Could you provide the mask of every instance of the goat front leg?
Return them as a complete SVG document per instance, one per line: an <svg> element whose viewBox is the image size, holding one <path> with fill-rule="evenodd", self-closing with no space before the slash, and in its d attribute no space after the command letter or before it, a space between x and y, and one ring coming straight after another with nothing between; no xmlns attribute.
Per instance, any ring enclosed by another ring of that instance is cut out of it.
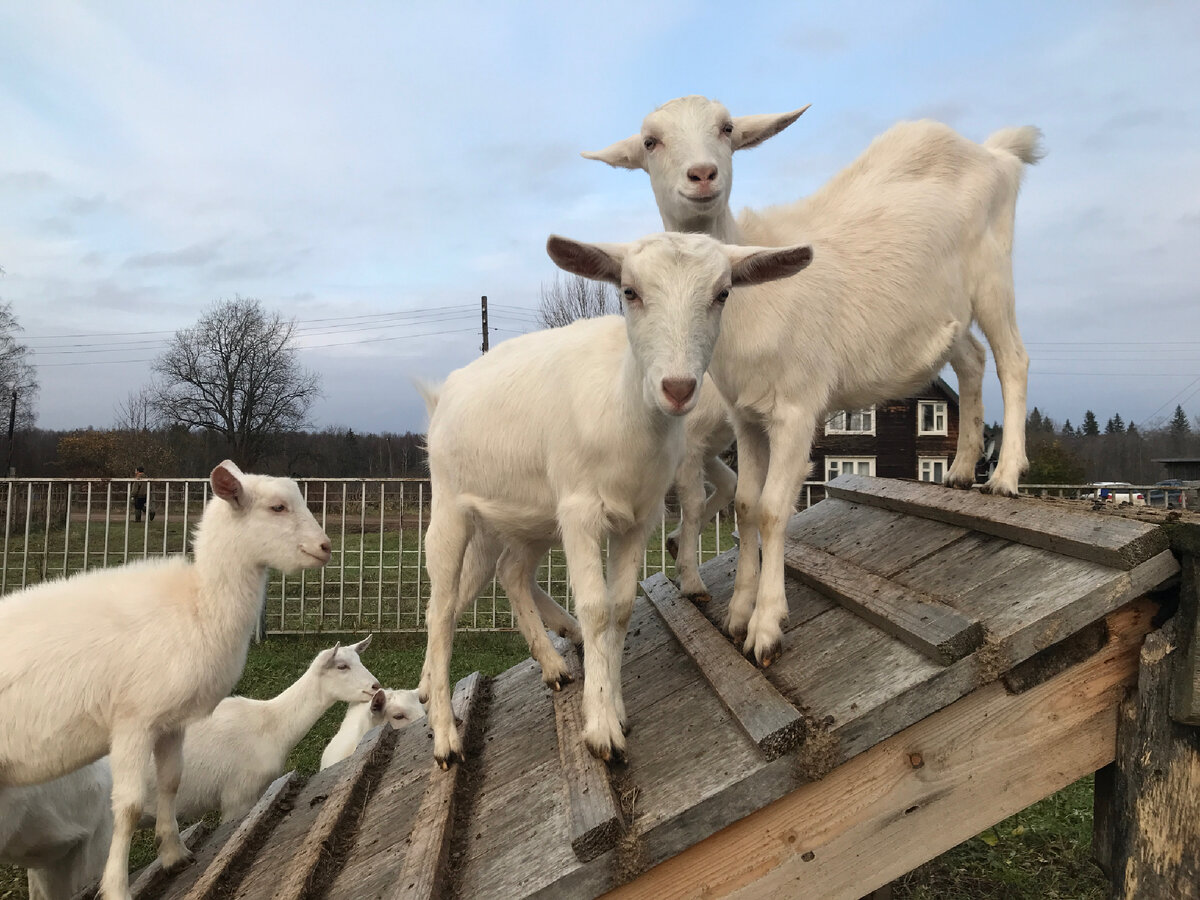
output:
<svg viewBox="0 0 1200 900"><path fill-rule="evenodd" d="M944 480L945 485L956 488L969 488L974 484L976 466L982 454L983 444L983 420L982 381L986 363L986 352L981 344L968 330L954 347L950 362L958 380L960 399L959 431L955 457Z"/></svg>
<svg viewBox="0 0 1200 900"><path fill-rule="evenodd" d="M143 722L125 729L114 730L110 746L110 759L113 782L112 790L113 834L101 882L100 896L106 900L131 900L128 879L129 852L133 833L141 818L145 797L144 772L155 744L155 736L148 732Z"/></svg>
<svg viewBox="0 0 1200 900"><path fill-rule="evenodd" d="M782 627L788 616L784 576L784 541L787 524L794 510L797 495L808 472L810 447L818 417L814 411L804 409L776 410L768 430L770 464L759 505L758 525L762 540L762 570L754 612L749 621L744 648L744 653L766 668L782 653Z"/></svg>
<svg viewBox="0 0 1200 900"><path fill-rule="evenodd" d="M625 639L636 596L638 572L641 566L649 533L649 527L637 527L625 533L613 536L609 543L607 578L608 600L612 613L607 634L607 657L609 664L609 683L612 688L613 700L622 734L628 734L628 722L623 696L621 670Z"/></svg>
<svg viewBox="0 0 1200 900"><path fill-rule="evenodd" d="M585 744L594 756L606 762L624 760L625 740L611 680L612 669L609 630L615 618L608 596L600 558L600 537L597 524L603 519L598 503L587 498L573 498L559 505L558 517L571 585L576 597L578 615L583 634L584 656L583 715Z"/></svg>
<svg viewBox="0 0 1200 900"><path fill-rule="evenodd" d="M155 841L161 863L165 871L169 872L191 862L193 857L181 839L176 813L176 800L183 769L183 752L184 730L180 728L160 735L154 745L153 751L156 769L156 787L157 791Z"/></svg>
<svg viewBox="0 0 1200 900"><path fill-rule="evenodd" d="M770 455L766 432L756 423L739 418L735 423L737 434L739 471L736 493L736 503L739 551L733 592L723 630L736 643L741 644L746 638L748 625L755 608L758 590L760 556L759 551L759 507Z"/></svg>
<svg viewBox="0 0 1200 900"><path fill-rule="evenodd" d="M688 458L679 468L675 485L681 508L679 525L668 539L667 547L675 558L679 590L683 595L694 602L706 602L711 599L698 571L698 543L705 503L705 490L700 461Z"/></svg>

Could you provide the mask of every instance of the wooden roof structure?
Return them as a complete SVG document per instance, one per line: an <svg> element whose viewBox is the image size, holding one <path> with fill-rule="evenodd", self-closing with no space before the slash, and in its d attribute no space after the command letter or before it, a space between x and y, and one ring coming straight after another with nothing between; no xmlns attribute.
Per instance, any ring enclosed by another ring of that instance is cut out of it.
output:
<svg viewBox="0 0 1200 900"><path fill-rule="evenodd" d="M488 681L476 673L457 684L454 699L469 759L445 772L434 766L428 730L372 731L353 757L304 781L291 773L277 781L244 820L189 835L198 862L170 877L149 866L134 884L134 898L242 898L246 900L570 897L789 897L861 897L947 848L1113 759L1117 705L1136 676L1141 639L1150 629L1153 604L1138 599L1174 578L1180 569L1161 530L1152 524L912 482L845 476L829 484L827 499L792 518L786 558L790 612L782 659L764 671L750 664L712 623L722 621L732 588L737 549L708 562L702 572L714 598L702 608L689 603L662 575L648 579L631 621L622 669L630 725L628 765L610 770L587 754L581 740L580 683L552 694L531 659ZM563 645L577 671L579 655Z"/></svg>

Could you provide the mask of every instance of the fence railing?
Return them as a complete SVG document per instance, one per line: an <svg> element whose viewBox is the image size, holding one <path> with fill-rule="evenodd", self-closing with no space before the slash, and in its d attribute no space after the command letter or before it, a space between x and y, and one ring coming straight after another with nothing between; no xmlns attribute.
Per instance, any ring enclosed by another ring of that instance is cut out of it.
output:
<svg viewBox="0 0 1200 900"><path fill-rule="evenodd" d="M428 479L336 479L299 479L307 504L330 538L334 553L326 567L289 576L272 571L265 601L265 631L274 634L340 631L421 632L430 589L424 567L424 534L429 518L430 485ZM0 568L0 594L59 577L142 558L189 552L192 531L211 492L204 478L149 479L12 479L0 481L0 503L4 512L4 537ZM458 627L470 630L510 630L516 623L503 589L494 581L463 615ZM573 603L562 550L551 551L538 573L539 584L569 610ZM658 571L674 574L674 565L664 546L674 518L668 514L649 540L643 563L643 577ZM721 514L698 538L703 561L733 547L733 517ZM802 503L806 505L822 498L821 484L807 484Z"/></svg>
<svg viewBox="0 0 1200 900"><path fill-rule="evenodd" d="M429 517L430 487L428 479L330 479L298 480L309 507L331 539L334 554L325 568L288 576L272 571L265 600L265 631L276 634L334 631L410 632L423 630L429 587L424 567L424 535ZM3 548L0 557L0 594L59 577L142 558L189 552L192 529L210 495L208 479L0 479L0 502L4 515ZM494 581L465 613L458 627L470 630L510 630L516 623L503 589ZM1181 489L1187 507L1195 507L1186 489L1158 486L1022 485L1023 492L1073 497L1100 490L1142 494L1151 503L1179 505ZM674 564L666 550L666 535L674 526L675 514L670 509L648 542L642 566L643 578L655 572L674 574ZM564 556L557 548L550 553L538 573L539 584L569 610L573 605ZM698 546L702 562L732 547L736 525L731 515L720 514L700 535ZM823 483L806 482L798 505L805 508L824 497Z"/></svg>

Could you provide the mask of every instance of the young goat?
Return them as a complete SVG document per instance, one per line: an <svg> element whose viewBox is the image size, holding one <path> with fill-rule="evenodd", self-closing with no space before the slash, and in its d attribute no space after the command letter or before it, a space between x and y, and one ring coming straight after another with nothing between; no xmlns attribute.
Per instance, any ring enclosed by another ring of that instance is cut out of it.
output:
<svg viewBox="0 0 1200 900"><path fill-rule="evenodd" d="M418 699L416 690L381 689L376 692L369 702L350 702L341 726L322 754L320 768L325 769L352 755L365 735L372 729L385 723L394 728L403 728L425 717L425 712Z"/></svg>
<svg viewBox="0 0 1200 900"><path fill-rule="evenodd" d="M982 446L982 376L987 355L969 328L977 321L992 347L1003 391L1005 428L999 463L984 491L1013 495L1025 466L1024 429L1028 362L1015 319L1011 254L1016 199L1024 165L1040 159L1039 132L1031 127L1001 130L979 146L936 122L900 123L875 140L863 155L810 198L734 219L728 205L733 151L757 145L795 121L802 112L733 118L722 105L698 96L671 101L645 118L641 133L588 156L620 167L646 169L666 228L707 233L725 241L772 245L811 240L818 261L804 277L750 291L729 313L711 364L712 378L732 407L740 465L736 504L742 547L762 546L762 580L757 553L741 554L726 629L762 665L778 657L787 610L783 580L783 533L808 467L814 428L832 412L905 396L929 382L947 361L959 377L962 423L956 457L945 481L952 486L969 487Z"/></svg>
<svg viewBox="0 0 1200 900"><path fill-rule="evenodd" d="M449 376L436 398L427 435L433 499L425 553L431 588L422 699L427 699L436 760L444 767L463 753L450 706L449 664L454 622L494 567L514 607L519 624L548 685L565 681L565 666L549 642L530 586L537 564L551 545L562 540L582 628L584 648L584 739L591 753L605 760L623 756L625 713L620 691L620 658L646 539L683 453L683 418L695 405L731 287L758 283L800 272L812 258L808 246L777 249L725 247L707 236L663 234L622 245L588 245L553 236L546 246L555 263L568 271L621 287L625 322L606 316L512 339ZM608 538L607 587L600 554Z"/></svg>
<svg viewBox="0 0 1200 900"><path fill-rule="evenodd" d="M0 743L0 789L51 780L110 753L114 834L100 887L107 900L128 900L128 844L143 812L145 764L152 752L158 769L156 831L163 866L174 867L190 857L179 836L174 805L182 767L181 750L185 725L209 714L235 685L244 665L249 642L263 599L268 567L291 571L325 565L331 555L330 542L307 508L295 481L245 474L227 460L212 470L211 483L215 498L206 507L194 534L194 563L183 557L142 561L117 568L94 571L27 589L0 602ZM46 665L47 653L53 654L55 665Z"/></svg>
<svg viewBox="0 0 1200 900"><path fill-rule="evenodd" d="M380 690L377 680L360 662L359 655L370 643L371 637L348 647L338 645L320 652L299 679L270 701L234 696L221 701L210 716L187 727L184 740L184 768L177 796L177 816L196 819L211 810L220 810L223 821L238 818L246 814L273 780L283 773L288 755L322 715L336 702L346 701L357 707ZM152 767L145 772L148 789L155 783ZM144 818L155 816L154 805L144 807Z"/></svg>
<svg viewBox="0 0 1200 900"><path fill-rule="evenodd" d="M97 761L58 778L41 784L0 789L0 863L27 868L29 900L69 900L100 877L112 836L111 774L106 761Z"/></svg>

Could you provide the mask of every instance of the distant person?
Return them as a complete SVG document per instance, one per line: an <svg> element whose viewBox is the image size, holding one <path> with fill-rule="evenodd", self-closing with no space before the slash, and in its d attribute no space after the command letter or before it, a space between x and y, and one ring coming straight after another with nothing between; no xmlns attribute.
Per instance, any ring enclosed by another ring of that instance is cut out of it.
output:
<svg viewBox="0 0 1200 900"><path fill-rule="evenodd" d="M131 487L131 491L135 513L135 523L141 523L143 514L147 511L146 484L146 474L143 466L137 466L135 470L134 481ZM156 513L151 509L148 514L149 520L153 521Z"/></svg>

